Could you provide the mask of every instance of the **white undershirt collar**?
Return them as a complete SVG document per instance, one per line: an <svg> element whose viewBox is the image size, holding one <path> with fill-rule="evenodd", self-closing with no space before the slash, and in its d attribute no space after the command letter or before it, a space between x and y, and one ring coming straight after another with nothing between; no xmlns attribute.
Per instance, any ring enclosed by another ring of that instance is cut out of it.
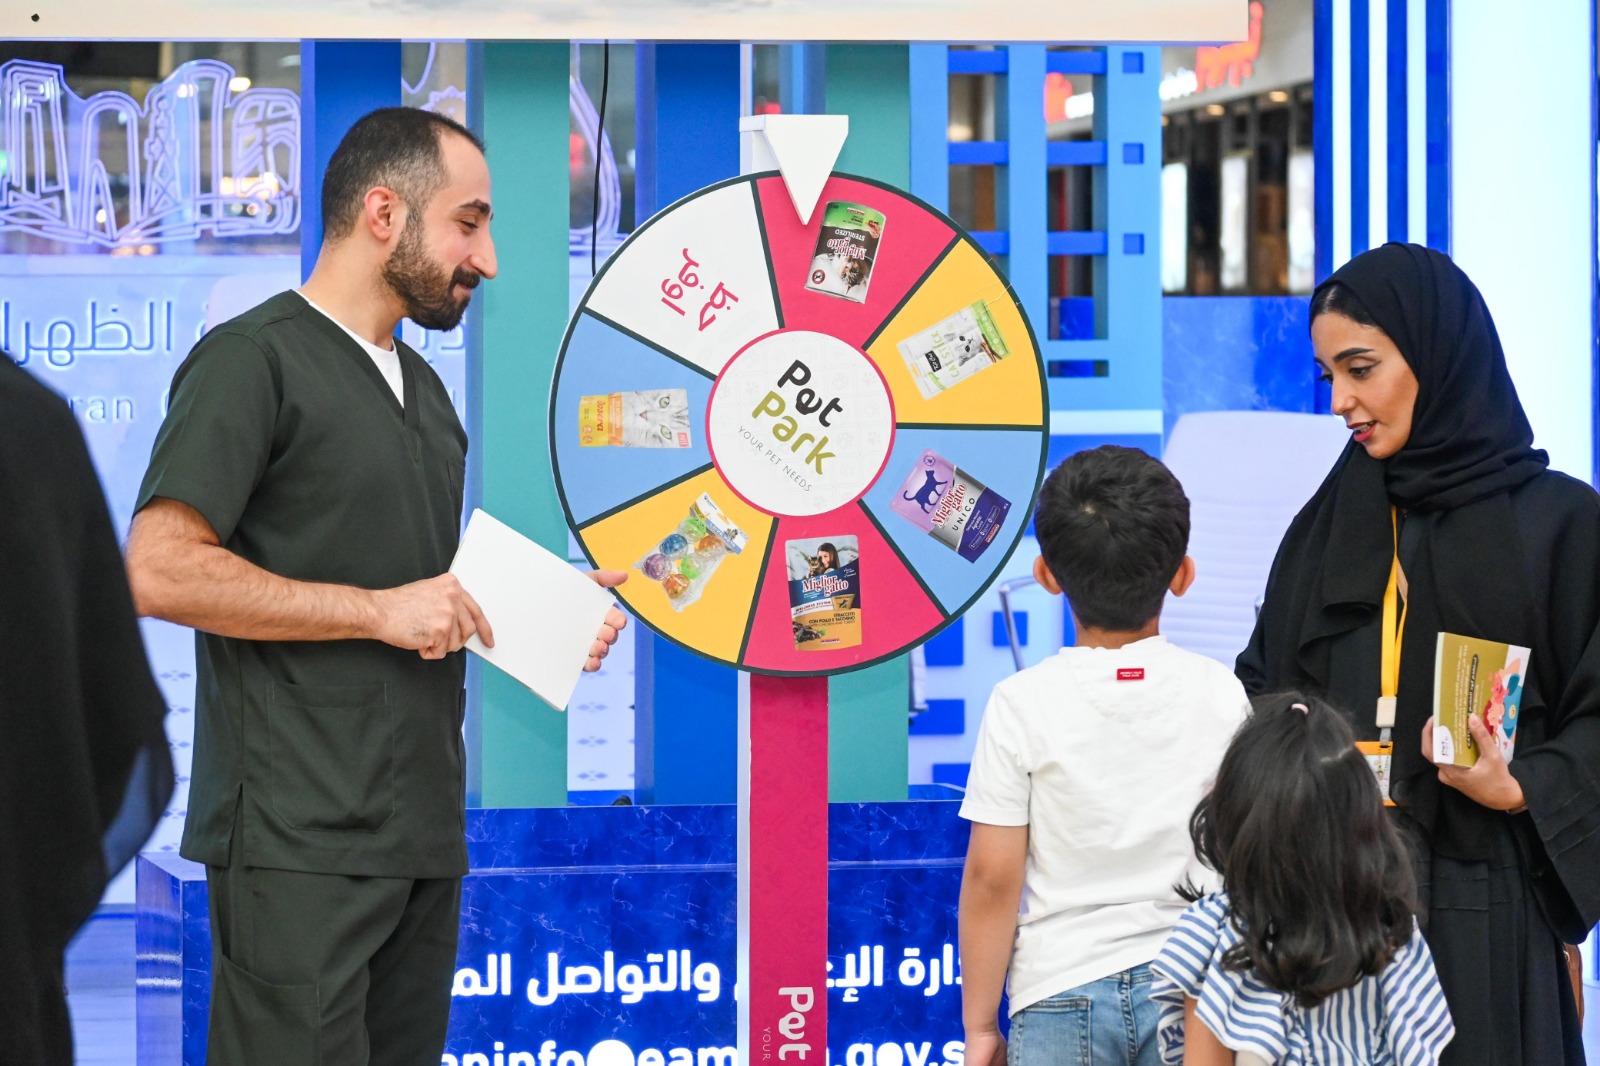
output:
<svg viewBox="0 0 1600 1066"><path fill-rule="evenodd" d="M355 332L300 291L294 290L312 308L334 323L361 346L373 360L400 404L404 407L404 386L398 349L394 347L385 349L373 344Z"/></svg>

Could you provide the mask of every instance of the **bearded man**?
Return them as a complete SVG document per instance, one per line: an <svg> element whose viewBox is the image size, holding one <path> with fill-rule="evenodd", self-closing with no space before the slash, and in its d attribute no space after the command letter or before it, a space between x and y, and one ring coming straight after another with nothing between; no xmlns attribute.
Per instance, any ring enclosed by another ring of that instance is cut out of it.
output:
<svg viewBox="0 0 1600 1066"><path fill-rule="evenodd" d="M207 866L213 958L208 1062L213 1066L437 1066L445 1042L464 873L463 645L474 632L492 644L490 623L447 569L458 545L467 440L445 388L423 358L394 337L401 317L438 331L457 326L477 284L496 275L488 167L479 140L448 117L391 107L366 115L351 128L330 160L322 191L324 242L309 281L208 332L176 373L128 543L128 569L138 611L197 629L197 725L183 855ZM590 669L597 668L625 619L615 610L591 647ZM594 579L611 586L625 575L599 572Z"/></svg>

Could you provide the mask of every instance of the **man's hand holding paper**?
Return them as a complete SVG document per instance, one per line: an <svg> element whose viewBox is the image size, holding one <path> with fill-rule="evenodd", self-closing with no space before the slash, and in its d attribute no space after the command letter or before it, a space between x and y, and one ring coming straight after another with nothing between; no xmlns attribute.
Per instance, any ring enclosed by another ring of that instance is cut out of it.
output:
<svg viewBox="0 0 1600 1066"><path fill-rule="evenodd" d="M581 673L598 670L628 620L607 590L627 580L625 571L582 572L479 509L471 515L450 572L480 609L481 618L492 621L492 645L479 634L468 637L465 646L511 675L557 709L565 709Z"/></svg>

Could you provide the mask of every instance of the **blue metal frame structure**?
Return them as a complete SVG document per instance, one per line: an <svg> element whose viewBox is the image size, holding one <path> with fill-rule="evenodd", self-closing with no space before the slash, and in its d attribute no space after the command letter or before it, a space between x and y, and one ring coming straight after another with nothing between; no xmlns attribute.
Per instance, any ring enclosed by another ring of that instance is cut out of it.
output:
<svg viewBox="0 0 1600 1066"><path fill-rule="evenodd" d="M1053 432L1149 434L1158 449L1161 430L1161 317L1158 244L1159 214L1160 104L1156 86L1160 68L1159 48L1105 47L1064 51L1041 45L996 46L993 50L969 50L940 45L912 45L912 192L943 209L949 208L949 166L989 164L1001 168L999 203L1004 229L973 235L999 261L1035 325L1050 322L1049 259L1054 256L1088 256L1094 259L1095 336L1070 341L1040 337L1049 370ZM992 74L1000 81L995 141L948 141L947 123L950 76ZM1043 104L1046 77L1052 73L1094 77L1094 139L1086 141L1048 141ZM1048 176L1053 166L1092 167L1095 229L1084 231L1048 230Z"/></svg>

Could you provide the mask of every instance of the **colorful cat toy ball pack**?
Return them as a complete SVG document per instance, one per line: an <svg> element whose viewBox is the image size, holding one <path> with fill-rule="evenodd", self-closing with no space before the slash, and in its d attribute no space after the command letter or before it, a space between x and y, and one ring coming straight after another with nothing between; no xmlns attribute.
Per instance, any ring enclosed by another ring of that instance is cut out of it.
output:
<svg viewBox="0 0 1600 1066"><path fill-rule="evenodd" d="M716 505L707 494L702 494L691 506L689 512L676 528L668 532L635 564L635 568L652 581L659 582L672 608L681 611L694 604L722 561L730 556L741 554L749 539Z"/></svg>

